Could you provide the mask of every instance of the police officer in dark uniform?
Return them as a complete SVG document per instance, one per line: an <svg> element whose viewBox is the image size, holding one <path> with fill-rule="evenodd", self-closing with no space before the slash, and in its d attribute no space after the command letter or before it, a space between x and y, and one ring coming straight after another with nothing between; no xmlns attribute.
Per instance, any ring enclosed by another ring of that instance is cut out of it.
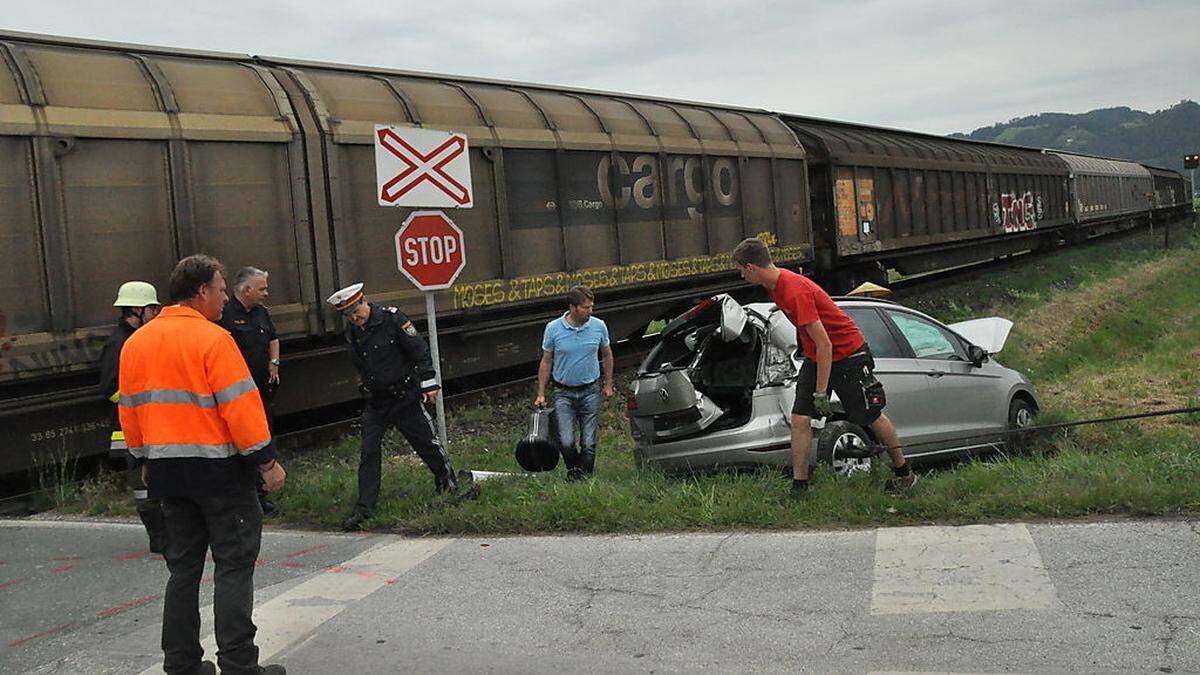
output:
<svg viewBox="0 0 1200 675"><path fill-rule="evenodd" d="M396 426L434 475L437 492L454 492L457 488L449 456L441 445L432 420L422 403L435 401L440 392L427 345L406 315L394 308L367 303L362 291L363 284L356 283L335 293L326 300L348 319L346 338L352 360L360 375L365 399L357 501L352 512L342 525L347 530L355 529L371 515L378 501L381 476L381 443L384 432L390 426Z"/></svg>
<svg viewBox="0 0 1200 675"><path fill-rule="evenodd" d="M233 297L225 302L221 318L218 323L231 333L260 393L272 433L275 433L272 402L279 384L279 340L268 310L263 303L269 294L268 283L269 272L250 266L240 269L234 277ZM261 482L258 486L258 496L264 515L270 515L277 509L267 496L265 489Z"/></svg>
<svg viewBox="0 0 1200 675"><path fill-rule="evenodd" d="M164 554L166 542L166 531L159 499L148 499L147 488L141 477L139 468L128 450L118 417L118 407L120 396L118 383L119 369L119 355L127 339L138 329L156 316L160 307L155 287L144 281L130 281L121 285L113 306L121 309L121 316L114 330L102 350L100 358L100 392L105 399L113 404L109 454L110 459L123 463L127 467L126 481L133 493L138 514L144 525L149 539L149 547L152 552Z"/></svg>

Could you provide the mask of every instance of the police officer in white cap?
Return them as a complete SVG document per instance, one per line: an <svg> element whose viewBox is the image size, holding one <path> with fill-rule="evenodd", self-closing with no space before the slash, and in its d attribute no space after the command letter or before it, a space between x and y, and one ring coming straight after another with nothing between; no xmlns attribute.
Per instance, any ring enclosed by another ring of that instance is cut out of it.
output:
<svg viewBox="0 0 1200 675"><path fill-rule="evenodd" d="M428 347L406 315L394 307L375 305L365 300L362 283L356 283L331 295L326 301L347 318L346 337L351 357L360 375L365 398L357 500L351 515L342 523L345 530L357 529L371 515L377 503L380 489L382 436L389 426L396 426L434 475L437 492L454 492L457 488L449 456L440 443L434 424L422 403L434 401L440 392Z"/></svg>
<svg viewBox="0 0 1200 675"><path fill-rule="evenodd" d="M146 529L149 539L149 547L152 552L164 553L166 532L159 500L148 498L146 486L142 480L140 472L128 450L118 418L119 389L118 382L120 352L126 341L136 330L147 323L158 314L160 307L155 287L145 281L130 281L121 285L113 306L121 309L121 315L114 330L102 350L100 358L100 391L105 400L113 404L109 454L109 458L123 463L127 469L127 483L133 492L137 511Z"/></svg>

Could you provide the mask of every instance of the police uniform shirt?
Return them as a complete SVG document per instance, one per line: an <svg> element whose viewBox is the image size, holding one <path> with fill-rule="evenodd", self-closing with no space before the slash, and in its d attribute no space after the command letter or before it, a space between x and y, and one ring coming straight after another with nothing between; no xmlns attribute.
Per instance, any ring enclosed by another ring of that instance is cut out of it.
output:
<svg viewBox="0 0 1200 675"><path fill-rule="evenodd" d="M406 380L422 392L436 389L437 385L428 347L406 315L395 308L370 304L370 314L363 329L348 323L346 334L352 358L366 388L374 393L388 393L389 389L406 386Z"/></svg>
<svg viewBox="0 0 1200 675"><path fill-rule="evenodd" d="M262 306L257 306L248 311L236 297L225 302L222 317L218 323L231 333L250 371L252 377L261 391L269 379L269 343L277 338L276 330L267 309Z"/></svg>

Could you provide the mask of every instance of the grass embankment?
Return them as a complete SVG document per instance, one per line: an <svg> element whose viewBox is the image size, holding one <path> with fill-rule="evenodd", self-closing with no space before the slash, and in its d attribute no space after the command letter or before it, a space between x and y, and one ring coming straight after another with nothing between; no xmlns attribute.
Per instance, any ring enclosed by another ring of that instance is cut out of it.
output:
<svg viewBox="0 0 1200 675"><path fill-rule="evenodd" d="M631 442L619 398L605 405L597 477L579 484L564 481L561 470L549 475L484 483L481 498L460 502L434 496L430 476L399 436L389 433L381 507L368 528L413 533L619 532L702 529L832 527L1105 515L1165 515L1200 512L1200 416L1162 418L1144 422L1088 427L1035 440L1024 454L935 468L908 496L890 496L880 490L889 471L879 463L871 474L836 480L826 471L817 471L811 493L800 503L787 498L787 480L775 471L681 478L634 468ZM1199 380L1193 368L1200 356L1200 239L1182 229L1172 233L1173 249L1163 251L1161 232L1071 249L1030 261L1018 268L985 274L904 301L948 322L989 315L1007 316L1017 323L1000 360L1027 373L1040 391L1046 419L1067 420L1196 404ZM276 498L281 511L274 523L333 529L348 511L356 489L357 437L350 437L327 450L286 459L289 485ZM512 449L524 429L530 396L449 410L451 452L457 468L516 472ZM110 481L97 481L69 495L61 510L91 513L131 512Z"/></svg>

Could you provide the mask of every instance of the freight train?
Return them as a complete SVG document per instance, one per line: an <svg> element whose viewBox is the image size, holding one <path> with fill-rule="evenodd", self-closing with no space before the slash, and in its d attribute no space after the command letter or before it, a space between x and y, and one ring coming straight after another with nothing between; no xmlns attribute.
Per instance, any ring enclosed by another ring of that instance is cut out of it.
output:
<svg viewBox="0 0 1200 675"><path fill-rule="evenodd" d="M117 315L110 306L117 286L130 279L150 280L162 289L175 260L198 250L217 256L232 269L250 264L270 271L272 315L284 341L279 415L297 414L356 399L356 379L343 354L341 320L321 300L350 282L363 281L370 299L396 305L419 321L425 313L422 298L397 271L391 238L409 210L377 206L372 134L376 122L459 131L468 137L475 205L451 214L465 234L467 266L454 288L438 293L441 351L447 380L535 362L543 323L562 311L561 295L574 283L592 285L615 340L628 336L702 295L745 288L728 263L728 251L747 235L766 239L783 265L803 268L837 292L861 280L882 280L888 268L910 273L988 259L1191 213L1190 190L1178 173L1130 162L927 135L744 108L566 88L224 53L193 51L0 32L0 234L7 260L0 273L0 474L101 452L107 445L107 406L95 392L95 361Z"/></svg>

